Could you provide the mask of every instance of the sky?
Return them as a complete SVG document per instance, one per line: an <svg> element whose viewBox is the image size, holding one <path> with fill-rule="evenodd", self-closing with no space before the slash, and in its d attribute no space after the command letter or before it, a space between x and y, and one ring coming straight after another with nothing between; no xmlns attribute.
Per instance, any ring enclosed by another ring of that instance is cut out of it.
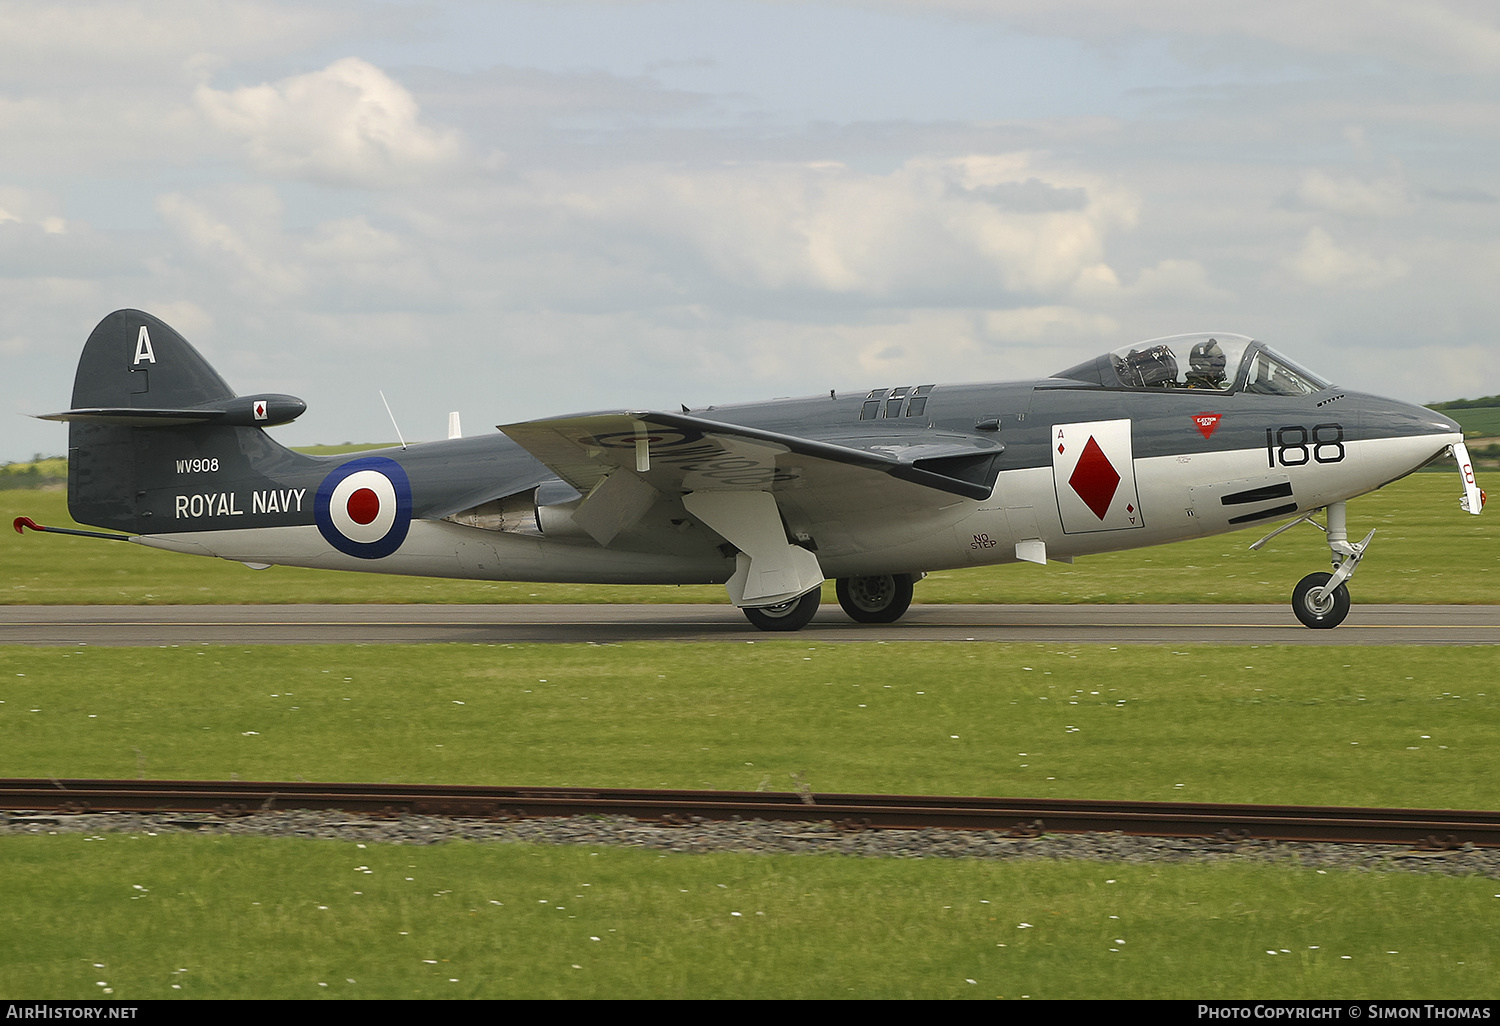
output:
<svg viewBox="0 0 1500 1026"><path fill-rule="evenodd" d="M115 308L147 309L181 331L240 393L286 392L306 400L308 413L273 432L285 445L394 440L383 392L407 441L443 437L453 409L471 435L511 422L598 409L663 409L906 384L1042 377L1129 342L1199 330L1251 334L1340 385L1424 403L1500 392L1500 9L1490 0L1266 0L1247 6L1184 0L854 0L814 3L762 0L353 3L344 0L66 3L0 0L0 462L66 451L66 426L29 417L68 408L77 355L92 326Z"/></svg>

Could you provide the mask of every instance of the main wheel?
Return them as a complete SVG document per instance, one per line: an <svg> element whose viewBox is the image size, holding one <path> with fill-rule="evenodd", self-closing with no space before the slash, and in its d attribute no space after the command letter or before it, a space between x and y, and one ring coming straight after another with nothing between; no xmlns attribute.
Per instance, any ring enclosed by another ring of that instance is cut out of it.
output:
<svg viewBox="0 0 1500 1026"><path fill-rule="evenodd" d="M836 582L836 593L841 607L854 620L861 623L893 623L907 611L912 600L914 579L911 574L890 575L843 578Z"/></svg>
<svg viewBox="0 0 1500 1026"><path fill-rule="evenodd" d="M800 630L812 619L818 608L821 600L821 588L816 588L795 599L774 606L762 607L743 607L742 612L754 626L764 631L776 631L787 632Z"/></svg>
<svg viewBox="0 0 1500 1026"><path fill-rule="evenodd" d="M1331 592L1322 591L1332 578L1332 574L1319 572L1307 575L1295 587L1292 598L1292 607L1296 616L1306 627L1317 629L1331 629L1342 623L1349 611L1351 602L1347 587L1343 583Z"/></svg>

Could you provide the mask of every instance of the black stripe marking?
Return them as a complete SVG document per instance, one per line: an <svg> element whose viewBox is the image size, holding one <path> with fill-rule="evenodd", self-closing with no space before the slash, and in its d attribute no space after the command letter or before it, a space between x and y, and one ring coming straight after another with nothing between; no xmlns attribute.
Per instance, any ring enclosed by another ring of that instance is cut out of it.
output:
<svg viewBox="0 0 1500 1026"><path fill-rule="evenodd" d="M1291 497L1293 493L1292 486L1288 481L1277 484L1265 486L1226 495L1221 498L1221 503L1226 506L1265 501L1278 498Z"/></svg>
<svg viewBox="0 0 1500 1026"><path fill-rule="evenodd" d="M1269 509L1232 518L1227 522L1232 525L1248 523L1294 513L1299 509L1296 503L1290 503Z"/></svg>

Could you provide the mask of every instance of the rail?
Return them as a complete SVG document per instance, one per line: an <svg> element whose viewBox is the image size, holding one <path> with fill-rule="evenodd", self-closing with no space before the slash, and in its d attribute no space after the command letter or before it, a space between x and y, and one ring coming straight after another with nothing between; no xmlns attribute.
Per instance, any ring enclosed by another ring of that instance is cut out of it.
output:
<svg viewBox="0 0 1500 1026"><path fill-rule="evenodd" d="M492 819L608 814L670 824L710 820L751 819L830 823L844 829L968 829L1001 831L1013 836L1039 836L1044 833L1118 832L1144 836L1194 838L1223 842L1262 840L1400 844L1439 851L1469 845L1500 848L1500 812L1446 810L1088 800L788 792L683 791L617 788L459 786L343 783L65 779L0 779L0 809L69 814L104 812L188 812L235 816L290 809L336 810L378 817L421 815Z"/></svg>

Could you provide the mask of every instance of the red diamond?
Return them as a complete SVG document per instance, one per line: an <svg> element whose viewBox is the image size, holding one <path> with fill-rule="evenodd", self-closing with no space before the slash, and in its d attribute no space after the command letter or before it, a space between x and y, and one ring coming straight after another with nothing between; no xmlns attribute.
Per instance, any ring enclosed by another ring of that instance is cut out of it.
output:
<svg viewBox="0 0 1500 1026"><path fill-rule="evenodd" d="M1064 453L1065 449L1064 445L1059 444L1057 448L1058 453L1060 454Z"/></svg>
<svg viewBox="0 0 1500 1026"><path fill-rule="evenodd" d="M1098 518L1104 520L1121 478L1095 439L1091 436L1069 481L1071 487Z"/></svg>

